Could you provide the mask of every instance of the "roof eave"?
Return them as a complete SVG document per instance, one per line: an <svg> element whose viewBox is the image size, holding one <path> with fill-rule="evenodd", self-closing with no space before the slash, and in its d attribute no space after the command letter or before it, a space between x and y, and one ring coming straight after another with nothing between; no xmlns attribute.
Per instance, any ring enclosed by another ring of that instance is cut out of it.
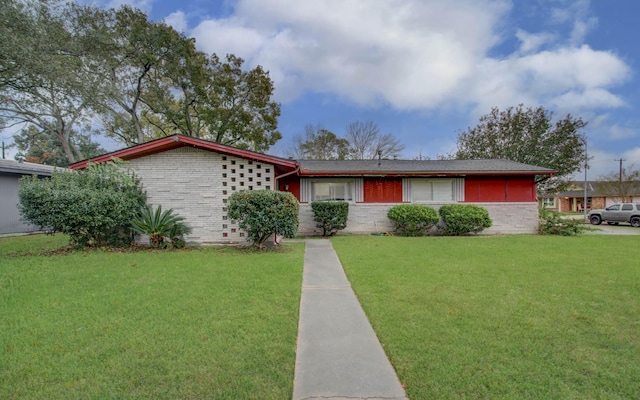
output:
<svg viewBox="0 0 640 400"><path fill-rule="evenodd" d="M301 169L300 176L316 177L333 176L405 176L409 177L414 176L441 176L445 177L458 176L482 176L491 175L530 176L536 176L541 175L550 176L555 173L552 171L312 171Z"/></svg>
<svg viewBox="0 0 640 400"><path fill-rule="evenodd" d="M96 157L78 162L69 166L73 169L81 169L86 168L89 163L100 163L109 161L115 159L130 160L182 147L188 146L232 156L273 164L284 169L289 169L294 170L297 166L297 162L263 154L237 148L182 135L175 135L155 140L131 147L109 153Z"/></svg>

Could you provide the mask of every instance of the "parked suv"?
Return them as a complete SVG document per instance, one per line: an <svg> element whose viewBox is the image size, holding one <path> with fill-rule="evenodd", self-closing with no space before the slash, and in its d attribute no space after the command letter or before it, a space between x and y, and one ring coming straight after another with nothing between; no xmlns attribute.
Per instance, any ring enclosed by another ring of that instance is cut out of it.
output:
<svg viewBox="0 0 640 400"><path fill-rule="evenodd" d="M619 222L629 223L634 227L640 227L640 204L626 203L621 203L619 204L615 204L610 206L605 209L597 209L589 212L588 217L591 224L598 225L604 222L617 225Z"/></svg>

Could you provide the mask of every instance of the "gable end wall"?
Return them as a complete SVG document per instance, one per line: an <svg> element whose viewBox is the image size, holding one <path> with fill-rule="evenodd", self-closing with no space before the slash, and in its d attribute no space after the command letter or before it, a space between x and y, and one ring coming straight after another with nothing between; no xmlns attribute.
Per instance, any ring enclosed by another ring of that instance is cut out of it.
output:
<svg viewBox="0 0 640 400"><path fill-rule="evenodd" d="M163 210L171 208L177 214L184 217L193 230L186 240L201 243L226 243L243 242L247 240L235 221L228 219L226 213L226 203L229 196L235 191L246 190L273 189L274 179L274 165L253 161L188 147L183 147L129 161L130 166L141 180L147 195L147 202L153 206L162 205Z"/></svg>

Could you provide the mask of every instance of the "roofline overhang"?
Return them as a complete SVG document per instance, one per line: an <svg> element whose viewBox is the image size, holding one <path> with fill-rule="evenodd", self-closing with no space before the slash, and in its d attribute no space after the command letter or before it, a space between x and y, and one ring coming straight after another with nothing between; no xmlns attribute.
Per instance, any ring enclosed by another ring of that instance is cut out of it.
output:
<svg viewBox="0 0 640 400"><path fill-rule="evenodd" d="M295 170L299 164L295 161L237 148L183 135L172 135L127 148L108 153L72 164L68 167L75 170L86 168L89 163L101 163L109 161L113 159L121 159L126 161L183 147L191 147L223 154L272 164L283 170Z"/></svg>
<svg viewBox="0 0 640 400"><path fill-rule="evenodd" d="M503 176L507 175L512 176L538 176L540 175L551 176L555 173L552 171L420 171L416 172L394 171L356 171L317 171L301 170L299 175L302 177L326 177L330 176L359 177L409 177L424 176L439 177L482 176L492 175L493 176Z"/></svg>

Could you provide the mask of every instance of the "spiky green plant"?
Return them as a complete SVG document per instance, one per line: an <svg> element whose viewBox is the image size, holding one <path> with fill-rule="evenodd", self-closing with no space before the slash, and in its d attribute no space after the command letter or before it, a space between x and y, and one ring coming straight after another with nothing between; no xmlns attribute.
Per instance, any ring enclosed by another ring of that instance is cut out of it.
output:
<svg viewBox="0 0 640 400"><path fill-rule="evenodd" d="M148 235L150 245L154 248L160 248L172 243L176 239L180 240L185 235L190 233L191 229L184 221L184 217L173 214L173 209L163 211L160 205L154 211L152 206L147 205L146 207L142 208L139 214L131 223L134 230L138 233Z"/></svg>

